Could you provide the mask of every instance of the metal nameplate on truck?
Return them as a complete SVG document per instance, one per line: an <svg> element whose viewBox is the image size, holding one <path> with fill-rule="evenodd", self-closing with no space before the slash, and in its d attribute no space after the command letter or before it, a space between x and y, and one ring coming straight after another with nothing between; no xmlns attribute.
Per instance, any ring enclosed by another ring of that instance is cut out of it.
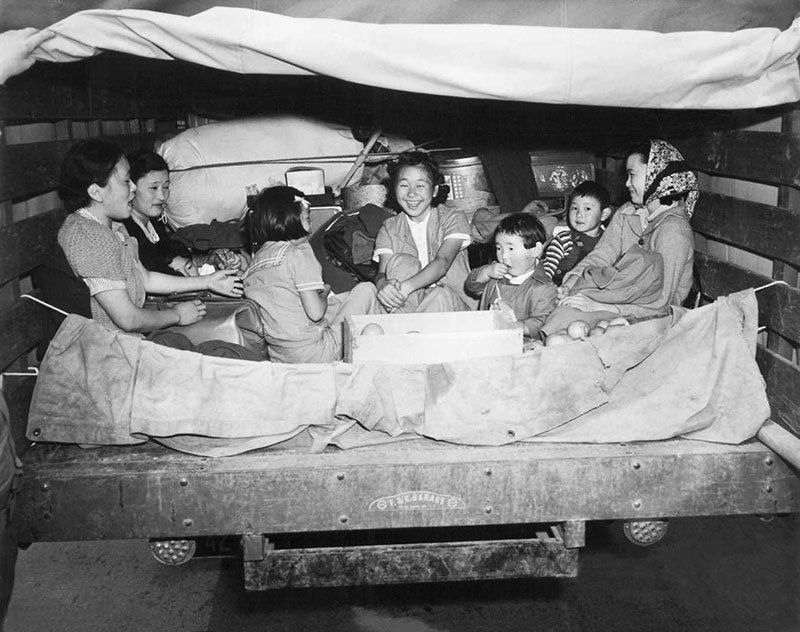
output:
<svg viewBox="0 0 800 632"><path fill-rule="evenodd" d="M375 511L431 510L458 509L466 509L466 504L462 498L447 494L443 494L422 490L412 490L378 498L371 502L368 509L370 512Z"/></svg>

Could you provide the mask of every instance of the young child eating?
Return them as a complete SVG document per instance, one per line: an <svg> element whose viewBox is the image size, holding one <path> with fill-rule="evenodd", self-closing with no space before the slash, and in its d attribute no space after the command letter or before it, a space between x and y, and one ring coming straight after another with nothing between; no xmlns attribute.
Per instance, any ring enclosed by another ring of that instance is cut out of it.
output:
<svg viewBox="0 0 800 632"><path fill-rule="evenodd" d="M251 225L251 236L257 249L244 278L244 294L257 302L265 318L266 338L271 360L284 363L322 363L342 360L342 323L347 315L378 313L374 285L362 282L349 292L335 296L330 295L330 287L323 283L320 266L307 240L311 225L309 207L302 192L286 185L267 188L257 197Z"/></svg>
<svg viewBox="0 0 800 632"><path fill-rule="evenodd" d="M565 274L571 270L588 254L594 249L603 232L603 224L611 217L610 197L606 188L594 181L585 181L577 186L571 195L568 207L568 225L557 225L553 232L553 238L546 248L543 258L544 270L556 285L560 285Z"/></svg>
<svg viewBox="0 0 800 632"><path fill-rule="evenodd" d="M557 288L547 275L539 262L546 240L546 231L538 219L527 213L516 213L503 218L497 227L495 241L497 261L471 271L465 283L466 292L475 296L480 295L479 309L497 309L512 310L517 320L523 323L525 337L536 337L547 317L558 303Z"/></svg>
<svg viewBox="0 0 800 632"><path fill-rule="evenodd" d="M464 283L469 271L466 249L471 240L469 226L463 211L447 207L441 204L447 197L447 188L443 186L443 178L434 162L423 152L409 152L401 155L391 169L391 189L400 211L397 216L385 220L376 238L374 256L380 266L375 282L378 300L385 311L395 313L461 311L474 307L475 302L464 293Z"/></svg>

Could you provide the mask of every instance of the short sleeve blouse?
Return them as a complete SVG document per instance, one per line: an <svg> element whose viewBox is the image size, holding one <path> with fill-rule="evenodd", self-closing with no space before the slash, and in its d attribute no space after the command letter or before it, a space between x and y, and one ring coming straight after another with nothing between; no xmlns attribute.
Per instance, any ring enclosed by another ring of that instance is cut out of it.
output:
<svg viewBox="0 0 800 632"><path fill-rule="evenodd" d="M96 300L96 295L102 292L112 290L125 290L132 303L137 307L143 307L145 299L144 278L140 269L136 240L130 237L120 224L111 229L98 222L88 211L82 209L67 216L58 234L58 241L74 273L86 283L90 290L92 315L99 322L113 329L118 329L109 316Z"/></svg>

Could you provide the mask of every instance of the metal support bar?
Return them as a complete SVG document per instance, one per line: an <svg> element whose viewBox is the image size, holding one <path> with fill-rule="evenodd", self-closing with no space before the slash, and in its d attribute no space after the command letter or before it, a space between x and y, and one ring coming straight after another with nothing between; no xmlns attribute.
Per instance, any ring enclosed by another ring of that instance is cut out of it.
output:
<svg viewBox="0 0 800 632"><path fill-rule="evenodd" d="M39 371L37 367L28 367L26 372L5 372L0 375L0 390L3 390L5 385L4 381L6 377L38 377Z"/></svg>

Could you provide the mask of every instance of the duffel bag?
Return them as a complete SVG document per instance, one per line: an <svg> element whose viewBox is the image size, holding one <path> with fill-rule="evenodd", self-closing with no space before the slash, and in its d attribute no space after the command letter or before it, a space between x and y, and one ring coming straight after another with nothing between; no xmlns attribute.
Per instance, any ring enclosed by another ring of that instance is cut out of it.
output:
<svg viewBox="0 0 800 632"><path fill-rule="evenodd" d="M177 302L198 299L206 304L206 314L201 320L190 325L169 327L161 331L183 334L195 345L211 341L220 341L239 345L266 359L268 354L265 338L266 334L265 324L258 305L255 301L245 298L238 299L219 297L207 292L174 294L150 301L159 309L167 309Z"/></svg>

